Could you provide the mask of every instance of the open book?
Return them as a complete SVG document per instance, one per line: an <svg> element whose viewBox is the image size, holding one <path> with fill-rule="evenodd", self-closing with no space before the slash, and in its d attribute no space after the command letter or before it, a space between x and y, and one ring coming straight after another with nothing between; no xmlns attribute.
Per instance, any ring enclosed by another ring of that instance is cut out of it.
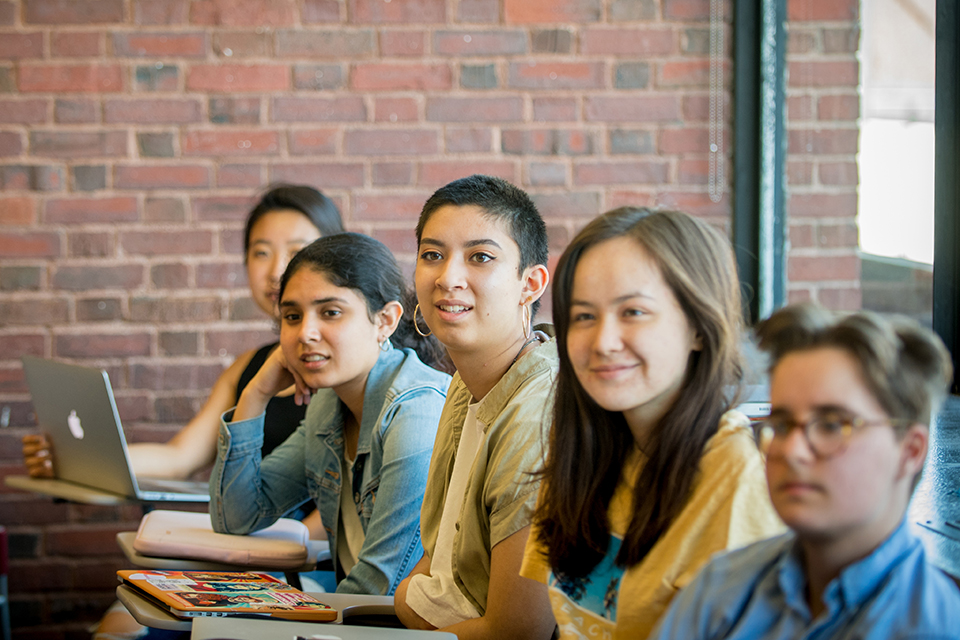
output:
<svg viewBox="0 0 960 640"><path fill-rule="evenodd" d="M336 609L268 574L256 572L215 572L140 570L122 570L117 572L121 582L176 616L186 618L205 616L235 616L272 617L291 620L326 622L337 619Z"/></svg>

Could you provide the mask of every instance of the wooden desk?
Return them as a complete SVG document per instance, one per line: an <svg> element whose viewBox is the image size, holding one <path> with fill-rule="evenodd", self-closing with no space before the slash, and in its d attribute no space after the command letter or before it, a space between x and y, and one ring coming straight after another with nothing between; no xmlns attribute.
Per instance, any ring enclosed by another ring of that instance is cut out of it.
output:
<svg viewBox="0 0 960 640"><path fill-rule="evenodd" d="M108 492L61 480L17 475L5 477L6 485L15 488L77 503L99 505L118 505L139 502L126 496Z"/></svg>

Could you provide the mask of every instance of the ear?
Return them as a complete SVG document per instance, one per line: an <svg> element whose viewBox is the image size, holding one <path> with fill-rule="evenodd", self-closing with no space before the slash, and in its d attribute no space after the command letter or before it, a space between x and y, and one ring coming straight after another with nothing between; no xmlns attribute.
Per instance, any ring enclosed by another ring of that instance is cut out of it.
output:
<svg viewBox="0 0 960 640"><path fill-rule="evenodd" d="M546 291L550 278L548 269L543 265L538 264L526 268L522 276L523 284L523 298L524 304L538 300Z"/></svg>
<svg viewBox="0 0 960 640"><path fill-rule="evenodd" d="M403 307L398 301L390 301L382 309L377 312L375 319L378 335L378 341L382 341L391 337L396 330L403 312Z"/></svg>
<svg viewBox="0 0 960 640"><path fill-rule="evenodd" d="M927 453L929 442L929 428L920 424L915 424L910 426L900 439L901 458L900 467L900 475L912 478L922 470Z"/></svg>

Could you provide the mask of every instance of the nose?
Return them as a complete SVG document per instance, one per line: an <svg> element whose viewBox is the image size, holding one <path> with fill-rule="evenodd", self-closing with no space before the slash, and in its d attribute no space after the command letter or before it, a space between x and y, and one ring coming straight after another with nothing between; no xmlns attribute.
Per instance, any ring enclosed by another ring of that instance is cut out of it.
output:
<svg viewBox="0 0 960 640"><path fill-rule="evenodd" d="M274 254L270 268L270 277L272 282L279 283L289 261L289 256L284 252L278 252Z"/></svg>
<svg viewBox="0 0 960 640"><path fill-rule="evenodd" d="M815 455L802 425L797 425L792 428L776 443L775 447L779 452L781 457L789 460L802 461L809 461L814 459Z"/></svg>
<svg viewBox="0 0 960 640"><path fill-rule="evenodd" d="M465 269L457 260L445 260L439 265L437 274L436 285L445 290L453 290L465 288Z"/></svg>
<svg viewBox="0 0 960 640"><path fill-rule="evenodd" d="M303 344L308 344L321 341L322 337L319 321L307 314L300 323L298 334L298 340Z"/></svg>
<svg viewBox="0 0 960 640"><path fill-rule="evenodd" d="M595 325L594 346L595 352L602 355L617 352L623 347L619 323L612 319L600 314Z"/></svg>

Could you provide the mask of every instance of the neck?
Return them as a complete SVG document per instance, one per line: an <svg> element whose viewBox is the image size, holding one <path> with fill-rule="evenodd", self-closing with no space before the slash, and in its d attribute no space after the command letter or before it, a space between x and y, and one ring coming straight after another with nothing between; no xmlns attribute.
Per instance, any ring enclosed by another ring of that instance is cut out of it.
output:
<svg viewBox="0 0 960 640"><path fill-rule="evenodd" d="M334 389L335 393L345 406L350 415L345 420L345 424L348 418L352 418L358 427L362 423L363 406L367 376L364 376L361 380L352 382L347 385L343 385Z"/></svg>
<svg viewBox="0 0 960 640"><path fill-rule="evenodd" d="M461 378L475 400L480 400L496 385L517 359L532 348L535 343L530 343L522 334L517 336L507 344L500 343L496 354L489 351L471 352L450 352L450 356Z"/></svg>
<svg viewBox="0 0 960 640"><path fill-rule="evenodd" d="M880 546L893 532L899 525L904 511L899 511L899 517L887 519L882 526L873 526L873 530L859 533L846 531L827 538L800 538L800 543L808 585L807 593L808 603L814 618L823 610L823 594L828 584L840 575L844 569L868 556Z"/></svg>

